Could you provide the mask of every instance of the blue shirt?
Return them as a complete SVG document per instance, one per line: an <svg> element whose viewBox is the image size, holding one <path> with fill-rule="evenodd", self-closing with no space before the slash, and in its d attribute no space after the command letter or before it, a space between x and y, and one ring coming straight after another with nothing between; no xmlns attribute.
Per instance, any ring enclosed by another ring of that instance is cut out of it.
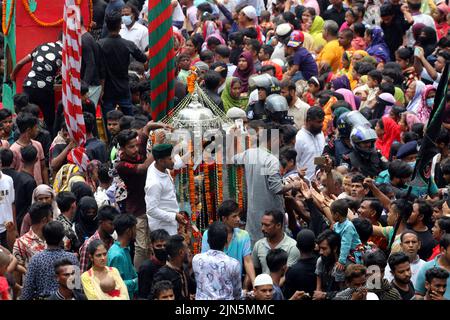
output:
<svg viewBox="0 0 450 320"><path fill-rule="evenodd" d="M334 231L340 235L341 239L341 244L340 255L338 260L341 264L345 265L347 262L347 258L351 251L355 249L357 245L361 244L359 236L353 224L350 220L346 219L343 223L337 222L334 225ZM361 263L358 260L357 263Z"/></svg>
<svg viewBox="0 0 450 320"><path fill-rule="evenodd" d="M295 53L293 62L294 64L299 66L299 71L301 71L304 79L308 80L313 76L318 76L318 69L316 61L314 59L307 49L303 47L299 47Z"/></svg>
<svg viewBox="0 0 450 320"><path fill-rule="evenodd" d="M239 228L234 228L233 233L232 239L228 246L224 250L225 254L231 257L236 259L240 264L241 270L241 275L244 263L244 257L250 255L251 255L251 241L248 232ZM206 230L203 235L202 242L202 253L207 252L210 248L208 242L207 243L208 237L208 230Z"/></svg>
<svg viewBox="0 0 450 320"><path fill-rule="evenodd" d="M442 255L438 255L432 260L425 263L420 270L417 277L415 289L416 292L422 295L426 295L425 282L425 277L426 271L435 267L443 268L439 265L438 260L441 256ZM450 300L450 277L448 278L447 279L447 287L444 296L447 300Z"/></svg>
<svg viewBox="0 0 450 320"><path fill-rule="evenodd" d="M129 247L122 248L119 242L116 241L111 247L108 251L107 258L107 265L111 267L115 267L119 272L123 280L127 287L130 298L131 299L133 298L134 294L136 294L138 290L138 276L131 259L130 251Z"/></svg>
<svg viewBox="0 0 450 320"><path fill-rule="evenodd" d="M75 266L79 266L78 260L73 253L66 252L62 249L47 249L36 254L31 258L25 278L20 300L31 300L34 298L43 297L47 297L55 293L58 289L58 284L55 275L54 262L64 259L68 259Z"/></svg>

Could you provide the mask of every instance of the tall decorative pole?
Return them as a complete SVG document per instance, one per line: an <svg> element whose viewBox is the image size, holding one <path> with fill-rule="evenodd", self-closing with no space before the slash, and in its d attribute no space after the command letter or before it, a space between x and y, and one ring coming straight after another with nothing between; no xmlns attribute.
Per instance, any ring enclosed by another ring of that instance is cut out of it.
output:
<svg viewBox="0 0 450 320"><path fill-rule="evenodd" d="M170 0L161 0L157 1L149 1L149 39L150 59L149 63L151 87L151 102L152 116L153 120L157 121L163 118L169 110L173 108L174 99L174 89L175 67L174 59L175 57L173 46L172 14L173 8Z"/></svg>

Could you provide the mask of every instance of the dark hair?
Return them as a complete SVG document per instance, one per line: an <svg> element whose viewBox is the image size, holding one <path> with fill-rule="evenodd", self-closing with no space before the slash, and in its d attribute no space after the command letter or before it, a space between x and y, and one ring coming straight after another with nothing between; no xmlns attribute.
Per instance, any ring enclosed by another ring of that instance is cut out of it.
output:
<svg viewBox="0 0 450 320"><path fill-rule="evenodd" d="M391 179L396 178L400 178L405 179L411 176L413 172L413 170L408 164L403 161L399 159L396 159L391 162L388 167L388 171Z"/></svg>
<svg viewBox="0 0 450 320"><path fill-rule="evenodd" d="M360 264L350 264L346 267L345 272L345 280L346 282L350 282L355 278L360 277L364 275L366 275L367 271L366 267Z"/></svg>
<svg viewBox="0 0 450 320"><path fill-rule="evenodd" d="M439 243L439 247L442 248L447 249L450 245L450 234L444 234L440 240Z"/></svg>
<svg viewBox="0 0 450 320"><path fill-rule="evenodd" d="M446 216L440 217L437 221L439 227L444 233L449 234L450 234L450 217Z"/></svg>
<svg viewBox="0 0 450 320"><path fill-rule="evenodd" d="M1 147L0 152L1 165L3 168L10 167L12 164L14 159L14 155L12 151L10 149L2 148Z"/></svg>
<svg viewBox="0 0 450 320"><path fill-rule="evenodd" d="M411 141L415 141L419 140L419 136L414 132L408 131L403 133L403 140L405 144Z"/></svg>
<svg viewBox="0 0 450 320"><path fill-rule="evenodd" d="M281 125L279 129L282 136L282 143L285 144L289 143L291 141L295 138L297 133L297 129L292 125Z"/></svg>
<svg viewBox="0 0 450 320"><path fill-rule="evenodd" d="M252 27L248 27L250 28L245 28L243 31L243 35L251 39L257 39L258 35L256 29Z"/></svg>
<svg viewBox="0 0 450 320"><path fill-rule="evenodd" d="M214 250L223 250L227 242L228 232L226 227L224 223L219 221L215 221L209 226L208 231L208 243L211 249Z"/></svg>
<svg viewBox="0 0 450 320"><path fill-rule="evenodd" d="M104 246L106 249L106 247L104 243L101 239L93 239L89 244L87 250L89 255L94 256L95 252L98 248L100 246Z"/></svg>
<svg viewBox="0 0 450 320"><path fill-rule="evenodd" d="M27 145L29 146L22 147L20 150L21 157L24 164L34 164L37 158L37 149L32 145Z"/></svg>
<svg viewBox="0 0 450 320"><path fill-rule="evenodd" d="M433 208L432 207L426 200L422 199L416 199L414 202L415 205L416 203L419 207L419 214L423 215L423 222L426 226L430 226L432 223Z"/></svg>
<svg viewBox="0 0 450 320"><path fill-rule="evenodd" d="M226 79L228 74L228 68L226 64L227 63L221 62L215 62L210 66L210 70L212 70L216 72L215 69L222 66L223 70L219 72L218 73L222 79Z"/></svg>
<svg viewBox="0 0 450 320"><path fill-rule="evenodd" d="M450 174L450 158L447 158L440 162L440 164L441 170L443 174ZM2 164L3 162L3 157L2 159Z"/></svg>
<svg viewBox="0 0 450 320"><path fill-rule="evenodd" d="M115 121L119 121L124 115L121 110L112 110L108 112L107 112L106 116L107 120Z"/></svg>
<svg viewBox="0 0 450 320"><path fill-rule="evenodd" d="M131 124L134 119L134 117L133 116L125 115L119 120L119 126L121 131L131 129Z"/></svg>
<svg viewBox="0 0 450 320"><path fill-rule="evenodd" d="M115 218L113 222L115 230L118 236L120 236L124 234L129 229L134 227L137 223L137 218L130 214L120 214L115 217Z"/></svg>
<svg viewBox="0 0 450 320"><path fill-rule="evenodd" d="M333 201L330 207L331 212L334 213L338 214L342 217L347 217L348 213L349 205L347 200L345 199L338 199L334 201Z"/></svg>
<svg viewBox="0 0 450 320"><path fill-rule="evenodd" d="M170 237L169 233L166 230L162 229L157 229L150 232L150 239L151 243L153 243L157 241L165 241L167 242Z"/></svg>
<svg viewBox="0 0 450 320"><path fill-rule="evenodd" d="M380 16L382 17L394 15L394 10L392 4L388 3L384 4L380 7Z"/></svg>
<svg viewBox="0 0 450 320"><path fill-rule="evenodd" d="M31 114L37 118L39 118L40 110L39 106L38 106L35 104L29 103L28 105L23 108L22 107L22 112L26 112Z"/></svg>
<svg viewBox="0 0 450 320"><path fill-rule="evenodd" d="M412 207L412 203L405 199L396 199L390 204L395 206L402 220L405 222L407 221L411 214L413 209Z"/></svg>
<svg viewBox="0 0 450 320"><path fill-rule="evenodd" d="M18 93L13 96L13 102L15 107L16 113L19 113L23 107L25 107L29 102L29 96L25 93Z"/></svg>
<svg viewBox="0 0 450 320"><path fill-rule="evenodd" d="M264 53L269 55L270 56L272 55L274 51L274 47L270 45L262 45L261 48L264 52Z"/></svg>
<svg viewBox="0 0 450 320"><path fill-rule="evenodd" d="M203 13L206 12L210 13L211 14L213 13L213 9L211 5L209 3L205 2L200 4L197 7L198 10Z"/></svg>
<svg viewBox="0 0 450 320"><path fill-rule="evenodd" d="M414 56L414 50L410 47L404 47L399 49L395 52L396 54L400 59L408 61L411 64Z"/></svg>
<svg viewBox="0 0 450 320"><path fill-rule="evenodd" d="M337 252L339 252L341 244L341 238L339 234L334 231L330 229L326 229L326 230L319 234L316 240L316 243L319 244L324 241L326 240L331 250L337 249Z"/></svg>
<svg viewBox="0 0 450 320"><path fill-rule="evenodd" d="M47 244L47 245L51 245L56 246L60 244L63 239L65 235L65 232L63 224L59 221L51 221L45 225L42 232L44 238Z"/></svg>
<svg viewBox="0 0 450 320"><path fill-rule="evenodd" d="M286 81L281 81L280 84L280 88L288 88L289 91L294 90L296 90L296 86L294 82L291 80L284 80Z"/></svg>
<svg viewBox="0 0 450 320"><path fill-rule="evenodd" d="M409 229L407 229L403 231L400 236L400 242L402 243L404 238L407 234L411 234L415 236L420 243L420 239L419 236L416 231Z"/></svg>
<svg viewBox="0 0 450 320"><path fill-rule="evenodd" d="M5 108L1 109L0 110L0 121L2 121L9 117L13 116L12 115L11 111Z"/></svg>
<svg viewBox="0 0 450 320"><path fill-rule="evenodd" d="M73 266L73 262L66 258L64 258L56 261L55 261L53 265L54 267L55 274L59 274L59 270L61 267L68 266Z"/></svg>
<svg viewBox="0 0 450 320"><path fill-rule="evenodd" d="M316 241L314 232L310 230L305 228L300 231L297 235L296 239L297 245L296 245L299 250L301 254L304 253L309 253L313 252L315 247Z"/></svg>
<svg viewBox="0 0 450 320"><path fill-rule="evenodd" d="M274 75L276 72L276 70L274 66L270 64L268 64L263 66L262 65L260 72L261 70L261 74L267 73L269 71L273 71Z"/></svg>
<svg viewBox="0 0 450 320"><path fill-rule="evenodd" d="M357 232L362 243L366 243L372 235L373 231L373 226L371 222L367 219L363 218L356 218L352 220L352 222Z"/></svg>
<svg viewBox="0 0 450 320"><path fill-rule="evenodd" d="M378 185L377 184L378 189L384 194L386 195L391 194L394 190L390 184L386 183L382 183Z"/></svg>
<svg viewBox="0 0 450 320"><path fill-rule="evenodd" d="M409 257L403 252L394 252L396 253L392 253L388 258L388 263L390 268L392 272L395 272L395 268L399 265L406 262L409 262Z"/></svg>
<svg viewBox="0 0 450 320"><path fill-rule="evenodd" d="M264 215L268 216L272 216L273 220L275 224L281 224L283 227L284 223L284 214L282 211L278 210L269 210L264 213Z"/></svg>
<svg viewBox="0 0 450 320"><path fill-rule="evenodd" d="M56 202L61 212L66 212L71 208L72 204L76 202L77 201L76 197L72 192L66 191L60 191L56 196Z"/></svg>
<svg viewBox="0 0 450 320"><path fill-rule="evenodd" d="M200 52L199 56L200 60L204 62L208 60L214 60L214 53L212 51L208 50L203 50L205 51Z"/></svg>
<svg viewBox="0 0 450 320"><path fill-rule="evenodd" d="M438 51L438 54L437 52L436 56L440 56L440 57L444 58L445 62L447 62L447 64L450 60L450 55L447 51L441 50L442 51ZM439 41L446 39L448 41L450 41L446 38L448 37L444 37ZM447 45L445 47L449 46L448 45L448 42Z"/></svg>
<svg viewBox="0 0 450 320"><path fill-rule="evenodd" d="M116 137L116 139L119 144L122 148L126 146L129 142L130 141L136 138L137 138L138 135L136 131L134 131L127 129L129 130L124 130L118 133L118 134Z"/></svg>
<svg viewBox="0 0 450 320"><path fill-rule="evenodd" d="M288 253L284 250L280 248L275 248L277 249L272 249L267 253L266 258L266 262L270 272L274 272L272 273L278 272L287 264L288 258Z"/></svg>
<svg viewBox="0 0 450 320"><path fill-rule="evenodd" d="M251 46L254 51L256 51L256 53L260 53L259 52L261 48L261 45L259 41L255 39L249 39L248 41L247 39L247 44Z"/></svg>
<svg viewBox="0 0 450 320"><path fill-rule="evenodd" d="M357 61L359 62L356 62L354 68L357 73L362 76L363 75L368 75L371 71L375 70L375 67L370 63L365 62L361 61Z"/></svg>
<svg viewBox="0 0 450 320"><path fill-rule="evenodd" d="M17 117L16 120L16 124L20 132L21 133L25 133L27 129L31 129L34 127L38 124L38 119L34 116L29 113L25 113L21 112Z"/></svg>
<svg viewBox="0 0 450 320"><path fill-rule="evenodd" d="M306 121L310 121L324 119L325 115L324 111L319 107L311 107L307 110Z"/></svg>
<svg viewBox="0 0 450 320"><path fill-rule="evenodd" d="M357 22L352 24L353 27L355 35L360 36L358 37L363 37L366 29L364 24L362 23Z"/></svg>
<svg viewBox="0 0 450 320"><path fill-rule="evenodd" d="M239 46L243 44L243 42L244 36L242 32L238 31L236 32L234 32L229 35L229 41L233 41Z"/></svg>
<svg viewBox="0 0 450 320"><path fill-rule="evenodd" d="M421 139L423 138L424 130L424 124L422 123L416 123L412 125L411 130L412 132L417 134L418 138Z"/></svg>
<svg viewBox="0 0 450 320"><path fill-rule="evenodd" d="M220 219L224 217L228 217L229 216L233 213L239 210L239 206L238 205L235 201L230 199L231 200L226 200L221 203L218 208L217 212Z"/></svg>
<svg viewBox="0 0 450 320"><path fill-rule="evenodd" d="M173 285L171 281L167 280L162 280L153 284L152 289L151 295L153 299L159 298L162 292L170 290L173 290Z"/></svg>
<svg viewBox="0 0 450 320"><path fill-rule="evenodd" d="M395 94L395 87L393 83L385 82L379 82L379 86L381 93L389 93L394 96Z"/></svg>
<svg viewBox="0 0 450 320"><path fill-rule="evenodd" d="M124 7L122 8L128 8L132 11L131 12L135 17L135 21L138 21L139 19L139 15L140 13L137 7L134 5L130 3L126 3Z"/></svg>
<svg viewBox="0 0 450 320"><path fill-rule="evenodd" d="M297 152L295 148L287 148L283 150L282 151L280 155L280 159L281 158L288 161L292 161L292 159L295 163L297 156Z"/></svg>
<svg viewBox="0 0 450 320"><path fill-rule="evenodd" d="M121 27L122 19L121 12L117 11L113 11L106 15L105 20L105 21L107 28L108 31L111 32L119 31Z"/></svg>
<svg viewBox="0 0 450 320"><path fill-rule="evenodd" d="M35 202L30 206L29 213L31 221L31 224L34 225L39 223L45 218L47 218L53 214L51 205L46 203Z"/></svg>
<svg viewBox="0 0 450 320"><path fill-rule="evenodd" d="M381 215L383 211L383 207L381 203L378 199L374 198L366 198L368 199L363 199L369 201L370 205L369 203L370 208L376 212L376 216L377 220L380 219Z"/></svg>
<svg viewBox="0 0 450 320"><path fill-rule="evenodd" d="M378 249L379 250L369 252L364 255L363 257L364 265L367 267L375 265L379 267L381 269L385 269L385 268L387 264L387 260L386 256L382 251Z"/></svg>
<svg viewBox="0 0 450 320"><path fill-rule="evenodd" d="M345 29L340 32L344 38L351 39L355 38L354 37L354 33L351 29L347 28L349 29ZM349 10L351 10L350 8Z"/></svg>
<svg viewBox="0 0 450 320"><path fill-rule="evenodd" d="M204 84L206 88L207 89L213 91L217 90L217 89L220 85L221 77L219 73L215 71L209 70L204 74Z"/></svg>
<svg viewBox="0 0 450 320"><path fill-rule="evenodd" d="M438 278L436 279L447 280L449 277L449 272L446 270L442 268L438 267L434 267L432 268L427 270L425 274L425 278L426 282L431 283L433 279Z"/></svg>
<svg viewBox="0 0 450 320"><path fill-rule="evenodd" d="M358 173L356 173L356 174L352 176L351 182L354 183L359 183L363 184L365 178L362 174Z"/></svg>
<svg viewBox="0 0 450 320"><path fill-rule="evenodd" d="M229 58L231 53L231 51L229 47L225 45L220 44L218 45L217 45L215 49L215 53L223 58Z"/></svg>
<svg viewBox="0 0 450 320"><path fill-rule="evenodd" d="M180 235L177 234L172 236L167 240L165 249L169 257L170 258L174 258L178 256L180 250L185 247L184 241L184 237Z"/></svg>
<svg viewBox="0 0 450 320"><path fill-rule="evenodd" d="M108 205L104 205L98 209L97 218L98 221L101 222L106 220L110 221L114 221L116 217L120 215L120 213L115 207Z"/></svg>
<svg viewBox="0 0 450 320"><path fill-rule="evenodd" d="M111 182L113 178L109 175L109 165L106 163L101 163L98 169L98 178L101 183L107 183Z"/></svg>
<svg viewBox="0 0 450 320"><path fill-rule="evenodd" d="M94 129L96 124L96 120L94 116L90 113L88 112L84 112L83 115L86 129L86 133L88 133L89 134L94 132Z"/></svg>

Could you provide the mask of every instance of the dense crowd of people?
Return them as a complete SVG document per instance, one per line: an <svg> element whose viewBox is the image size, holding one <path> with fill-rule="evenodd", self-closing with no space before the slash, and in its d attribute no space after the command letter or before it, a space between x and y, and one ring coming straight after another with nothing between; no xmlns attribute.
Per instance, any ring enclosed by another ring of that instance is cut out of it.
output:
<svg viewBox="0 0 450 320"><path fill-rule="evenodd" d="M140 299L169 300L450 300L450 151L450 108L447 104L439 134L435 141L429 179L411 182L419 150L428 137L425 132L445 66L450 62L449 8L445 0L347 0L172 0L173 37L176 63L175 106L186 96L192 76L214 104L236 123L228 132L238 135L251 130L267 132L267 139L233 156L233 162L244 165L246 204L228 198L218 204L218 219L202 231L200 252L194 254L192 231L198 225L180 208L172 172L186 165L185 160L173 156L174 146L165 139L173 127L151 119L149 54L147 0L93 0L93 23L82 27L82 101L86 131L86 152L90 161L86 168L77 166L71 152L76 147L67 130L61 102L55 105L54 96L59 85L62 49L61 39L39 45L11 69L4 65L5 78L14 81L21 70L32 64L14 99L14 110L0 109L0 299L41 300L117 300Z"/></svg>

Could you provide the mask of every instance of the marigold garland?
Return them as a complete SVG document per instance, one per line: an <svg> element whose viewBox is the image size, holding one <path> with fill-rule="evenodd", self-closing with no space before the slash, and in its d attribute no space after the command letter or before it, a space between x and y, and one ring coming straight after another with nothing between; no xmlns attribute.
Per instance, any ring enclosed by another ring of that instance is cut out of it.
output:
<svg viewBox="0 0 450 320"><path fill-rule="evenodd" d="M5 36L7 36L9 33L12 22L12 18L14 11L15 4L15 0L12 0L11 3L10 8L8 21L7 19L6 18L7 1L5 0L2 3L2 31ZM6 22L7 20L8 22L7 21L7 25Z"/></svg>
<svg viewBox="0 0 450 320"><path fill-rule="evenodd" d="M237 191L238 205L240 209L243 209L243 179L244 169L242 165L239 165L237 168Z"/></svg>
<svg viewBox="0 0 450 320"><path fill-rule="evenodd" d="M188 93L191 94L193 93L195 89L195 85L197 80L197 75L195 67L191 67L191 69L190 73L187 77L187 85Z"/></svg>
<svg viewBox="0 0 450 320"><path fill-rule="evenodd" d="M53 27L58 26L62 24L64 20L64 18L58 19L57 21L51 22L46 22L42 21L38 18L36 16L31 10L28 0L22 0L22 2L25 8L32 20L42 27ZM93 10L91 0L88 0L90 5L90 21L88 25L90 26L93 16ZM81 4L82 0L77 0L76 3L79 7Z"/></svg>
<svg viewBox="0 0 450 320"><path fill-rule="evenodd" d="M210 190L210 186L211 186L210 182L209 167L207 163L204 163L203 166L204 182L205 190L205 194L206 204L205 211L208 215L210 225L211 224L213 223L212 215L213 207Z"/></svg>

